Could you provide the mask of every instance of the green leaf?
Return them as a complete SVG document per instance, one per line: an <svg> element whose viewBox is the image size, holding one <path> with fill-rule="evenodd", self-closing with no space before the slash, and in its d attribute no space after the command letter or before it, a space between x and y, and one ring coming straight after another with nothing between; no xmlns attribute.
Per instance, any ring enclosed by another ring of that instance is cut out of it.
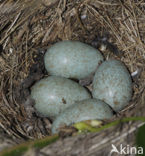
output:
<svg viewBox="0 0 145 156"><path fill-rule="evenodd" d="M29 141L24 143L11 148L5 150L0 153L0 156L20 156L30 149L30 148L34 147L35 148L42 148L58 140L59 138L59 136L58 135L54 135L52 136L48 136L42 139L37 139L34 141Z"/></svg>
<svg viewBox="0 0 145 156"><path fill-rule="evenodd" d="M56 135L48 136L42 139L35 140L33 141L29 141L11 148L5 150L1 152L0 151L0 156L20 156L31 148L42 148L54 142L59 139L59 135L57 133ZM102 126L98 128L94 128L93 125L83 122L78 123L74 124L74 127L78 129L78 131L80 131L99 132L101 131L117 125L121 123L125 123L131 121L140 121L145 122L145 117L127 117L129 118L124 118L117 120L116 120L112 122ZM145 124L144 126L140 128L138 133L137 135L137 145L143 146L145 151L145 132ZM141 140L141 142L139 141L138 140Z"/></svg>
<svg viewBox="0 0 145 156"><path fill-rule="evenodd" d="M84 132L85 130L85 129L90 132L99 132L106 129L110 128L114 126L116 126L122 123L125 123L131 121L140 121L145 122L145 117L126 117L128 118L124 118L117 120L116 120L110 123L104 125L98 128L99 127L95 128L93 126L92 130L91 127L87 125L84 121L77 123L76 122L73 126L79 131L80 131Z"/></svg>
<svg viewBox="0 0 145 156"><path fill-rule="evenodd" d="M93 126L86 124L88 123L82 122L77 122L79 123L75 123L73 126L80 132L96 132L96 128L92 127Z"/></svg>
<svg viewBox="0 0 145 156"><path fill-rule="evenodd" d="M27 146L21 146L17 149L13 149L12 151L8 151L2 154L1 156L19 156L25 153L26 150L27 152L28 148Z"/></svg>
<svg viewBox="0 0 145 156"><path fill-rule="evenodd" d="M143 148L144 154L139 154L139 156L143 155L142 156L145 154L145 124L139 128L137 134L136 139L136 143L138 148L141 147Z"/></svg>

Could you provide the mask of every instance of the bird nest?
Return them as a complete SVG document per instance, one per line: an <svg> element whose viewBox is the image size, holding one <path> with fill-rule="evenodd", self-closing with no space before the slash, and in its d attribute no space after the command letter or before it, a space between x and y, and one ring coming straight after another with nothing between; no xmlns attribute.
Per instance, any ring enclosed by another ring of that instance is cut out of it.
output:
<svg viewBox="0 0 145 156"><path fill-rule="evenodd" d="M19 143L29 139L41 138L50 135L51 121L45 117L39 117L31 105L31 101L29 97L30 93L30 87L37 81L47 74L44 68L43 61L43 56L47 48L58 41L65 40L77 40L89 44L98 48L102 53L106 59L113 58L120 60L125 63L132 77L133 83L133 96L128 106L120 112L112 120L120 119L125 117L144 116L145 86L145 16L145 5L143 1L135 0L118 1L116 0L78 0L74 1L68 0L26 0L24 1L20 0L14 1L10 0L2 1L0 3L0 90L0 125L2 133L5 139L9 136L9 140L14 140L13 144ZM142 124L139 122L134 122L130 121L100 132L92 134L84 134L73 137L63 138L52 145L43 150L43 152L51 151L51 155L64 155L63 151L58 150L64 148L67 156L70 153L82 155L93 155L93 152L102 155L109 147L111 142L119 145L121 143L133 145L136 129ZM9 142L4 147L13 145Z"/></svg>

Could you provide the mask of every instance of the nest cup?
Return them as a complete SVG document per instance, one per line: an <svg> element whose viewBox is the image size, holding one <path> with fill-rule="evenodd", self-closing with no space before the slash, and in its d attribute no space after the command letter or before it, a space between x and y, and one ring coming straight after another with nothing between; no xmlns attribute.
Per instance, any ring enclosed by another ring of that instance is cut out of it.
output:
<svg viewBox="0 0 145 156"><path fill-rule="evenodd" d="M83 42L93 46L99 49L106 59L111 58L120 60L124 62L129 71L132 76L133 84L133 96L128 106L118 113L120 114L115 117L115 120L123 117L144 116L144 105L145 93L144 89L145 79L145 46L144 42L145 34L144 35L145 29L143 18L145 16L145 12L143 6L143 2L133 2L127 1L123 3L118 1L109 0L101 1L68 1L58 1L48 2L44 0L37 2L34 0L30 2L26 1L18 1L17 3L8 0L4 2L0 2L0 31L1 35L0 42L0 89L0 129L7 135L17 143L25 141L27 139L41 138L50 134L51 121L45 117L40 117L32 107L34 102L30 98L30 88L34 83L47 75L47 73L44 68L43 59L46 49L56 42L64 40L75 40ZM131 128L140 124L137 122L133 124L129 122L123 126L126 130ZM104 138L105 132L101 132L97 134L98 139L103 140ZM114 133L124 133L124 130L120 129L113 129ZM108 133L110 138L114 139L115 135L112 133ZM128 142L132 143L133 139L129 138ZM6 146L11 146L14 144L9 144Z"/></svg>

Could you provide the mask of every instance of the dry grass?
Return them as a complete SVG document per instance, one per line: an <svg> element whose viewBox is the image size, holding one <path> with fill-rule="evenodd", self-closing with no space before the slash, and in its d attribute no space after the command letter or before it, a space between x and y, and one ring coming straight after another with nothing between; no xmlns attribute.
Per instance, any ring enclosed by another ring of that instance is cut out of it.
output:
<svg viewBox="0 0 145 156"><path fill-rule="evenodd" d="M103 1L99 0L78 0L74 1L68 0L57 0L48 2L45 0L24 0L26 1L18 0L14 2L11 0L8 0L0 2L0 43L3 47L3 51L0 52L0 126L11 136L15 138L40 138L50 133L50 123L48 119L44 118L39 118L33 115L27 114L26 109L24 106L28 101L18 101L17 98L16 90L22 83L29 74L30 68L33 64L37 64L36 57L40 55L40 49L48 47L52 44L60 40L78 40L90 44L98 36L109 34L109 41L117 47L122 53L118 56L114 54L108 49L102 52L106 59L111 58L119 59L125 63L131 73L138 71L137 75L133 77L134 85L133 83L134 94L129 106L120 113L119 117L130 116L144 116L145 114L143 110L144 106L145 96L145 25L145 4L143 0L125 0L127 1L107 0Z"/></svg>

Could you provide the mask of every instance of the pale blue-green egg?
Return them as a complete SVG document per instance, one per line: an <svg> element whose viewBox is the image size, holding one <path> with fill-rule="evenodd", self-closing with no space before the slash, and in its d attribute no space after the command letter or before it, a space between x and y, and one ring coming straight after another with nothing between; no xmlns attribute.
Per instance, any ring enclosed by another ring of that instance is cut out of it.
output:
<svg viewBox="0 0 145 156"><path fill-rule="evenodd" d="M100 120L107 119L111 118L113 116L113 112L111 108L104 102L100 100L96 99L87 99L75 103L66 109L59 115L57 117L54 121L52 125L52 133L54 134L58 132L60 127L67 126L68 126L74 123L80 122L86 120L92 120L96 119Z"/></svg>
<svg viewBox="0 0 145 156"><path fill-rule="evenodd" d="M94 72L101 61L103 61L103 57L101 53L96 49L88 45L78 41L62 41L56 43L49 48L45 54L44 58L44 62L46 70L47 70L50 75L62 76L62 77L78 79L82 79L87 77Z"/></svg>
<svg viewBox="0 0 145 156"><path fill-rule="evenodd" d="M94 98L97 98L102 100L111 106L115 111L119 111L123 109L126 105L127 106L132 96L132 82L131 77L126 67L121 61L115 60L109 60L102 63L97 70L94 77L93 84L93 89L92 93Z"/></svg>
<svg viewBox="0 0 145 156"><path fill-rule="evenodd" d="M71 80L61 77L53 76L49 76L49 77L42 79L32 86L31 91L31 96L35 101L35 107L38 112L45 116L52 117L54 117L60 113L69 106L73 104L74 102L89 98L91 97L90 93L83 87L77 83Z"/></svg>

